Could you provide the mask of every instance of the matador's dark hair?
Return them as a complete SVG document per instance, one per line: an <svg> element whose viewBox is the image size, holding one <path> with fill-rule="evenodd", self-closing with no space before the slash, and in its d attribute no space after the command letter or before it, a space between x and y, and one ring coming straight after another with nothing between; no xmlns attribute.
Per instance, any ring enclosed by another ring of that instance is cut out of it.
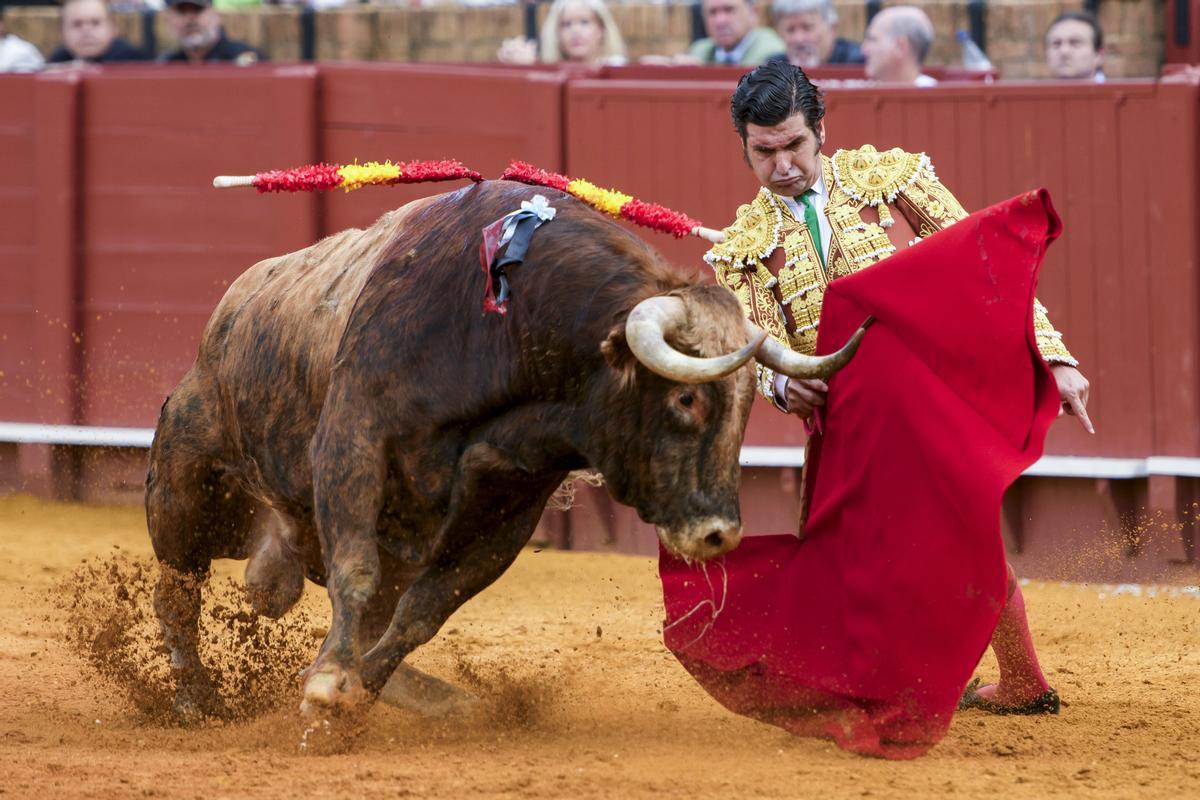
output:
<svg viewBox="0 0 1200 800"><path fill-rule="evenodd" d="M731 100L731 113L734 127L745 143L748 123L766 127L777 125L798 112L802 112L808 127L815 132L825 113L822 92L809 79L802 69L783 60L763 64L741 78Z"/></svg>

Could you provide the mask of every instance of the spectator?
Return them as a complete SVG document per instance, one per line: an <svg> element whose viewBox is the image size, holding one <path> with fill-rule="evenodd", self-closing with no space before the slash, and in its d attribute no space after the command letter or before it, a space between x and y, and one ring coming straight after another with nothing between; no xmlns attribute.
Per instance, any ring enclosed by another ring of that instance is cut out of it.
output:
<svg viewBox="0 0 1200 800"><path fill-rule="evenodd" d="M688 52L690 56L701 63L755 66L786 50L784 43L771 28L757 26L758 14L753 0L701 0L701 8L708 37L695 41Z"/></svg>
<svg viewBox="0 0 1200 800"><path fill-rule="evenodd" d="M169 28L181 47L161 57L160 61L170 63L232 62L241 65L253 64L266 58L262 53L248 44L228 39L223 31L219 12L212 7L211 0L167 0L168 7L166 15Z"/></svg>
<svg viewBox="0 0 1200 800"><path fill-rule="evenodd" d="M1087 80L1102 84L1106 79L1103 70L1103 34L1095 15L1085 11L1065 11L1058 16L1048 29L1045 38L1047 68L1053 77L1066 80Z"/></svg>
<svg viewBox="0 0 1200 800"><path fill-rule="evenodd" d="M75 62L108 63L126 61L143 61L149 59L145 53L117 35L111 8L106 0L64 0L60 19L62 42L53 52L48 60L52 65Z"/></svg>
<svg viewBox="0 0 1200 800"><path fill-rule="evenodd" d="M31 43L7 32L2 10L0 10L0 73L11 72L36 72L44 67L44 59L39 50Z"/></svg>
<svg viewBox="0 0 1200 800"><path fill-rule="evenodd" d="M786 59L793 65L808 69L823 64L860 64L865 61L858 43L837 36L838 15L831 0L773 0L772 9L775 29L786 45L786 53L775 58L781 60Z"/></svg>
<svg viewBox="0 0 1200 800"><path fill-rule="evenodd" d="M626 61L626 52L623 38L614 19L602 0L554 0L540 31L540 44L521 37L505 40L496 56L504 63L531 64L539 59L543 63L573 63L595 65L623 65Z"/></svg>
<svg viewBox="0 0 1200 800"><path fill-rule="evenodd" d="M921 9L914 6L893 6L880 10L868 24L861 50L865 58L866 77L877 82L923 87L934 86L938 81L922 72L923 65L934 39L934 29L928 17Z"/></svg>

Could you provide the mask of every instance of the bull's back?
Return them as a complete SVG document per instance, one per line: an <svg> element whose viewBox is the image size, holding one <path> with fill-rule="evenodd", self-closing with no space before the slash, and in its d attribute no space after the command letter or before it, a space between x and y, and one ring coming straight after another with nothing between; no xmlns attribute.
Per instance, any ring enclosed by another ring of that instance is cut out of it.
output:
<svg viewBox="0 0 1200 800"><path fill-rule="evenodd" d="M234 282L216 308L204 332L193 373L217 407L217 417L224 439L223 456L229 465L253 463L255 475L246 476L262 494L307 492L307 446L318 420L338 346L362 288L376 268L386 259L406 218L428 201L420 200L384 215L370 228L343 231L302 250L255 264Z"/></svg>

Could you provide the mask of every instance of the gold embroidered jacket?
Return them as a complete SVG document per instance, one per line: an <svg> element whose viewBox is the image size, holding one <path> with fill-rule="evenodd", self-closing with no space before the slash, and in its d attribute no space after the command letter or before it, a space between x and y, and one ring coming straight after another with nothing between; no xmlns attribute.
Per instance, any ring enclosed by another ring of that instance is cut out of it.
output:
<svg viewBox="0 0 1200 800"><path fill-rule="evenodd" d="M797 220L785 202L764 187L751 203L739 207L734 223L725 229L726 241L713 246L704 258L714 269L718 282L736 294L748 318L798 352L814 354L824 290L829 281L865 268L967 216L957 199L940 183L927 156L893 149L880 153L867 144L856 150L837 150L832 157L820 156L828 200L825 213L833 235L822 267L812 236L803 220ZM1048 318L1045 307L1035 300L1034 325L1039 351L1047 362L1077 365ZM774 372L759 366L759 392L774 403Z"/></svg>

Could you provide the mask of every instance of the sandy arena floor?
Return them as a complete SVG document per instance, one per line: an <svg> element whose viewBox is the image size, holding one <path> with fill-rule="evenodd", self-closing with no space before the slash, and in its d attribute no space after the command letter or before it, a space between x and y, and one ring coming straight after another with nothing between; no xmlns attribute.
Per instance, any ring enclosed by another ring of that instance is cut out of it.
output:
<svg viewBox="0 0 1200 800"><path fill-rule="evenodd" d="M245 722L184 730L148 721L118 688L89 669L72 642L116 587L79 569L102 558L121 569L150 552L140 509L47 504L19 497L0 500L0 795L7 797L618 797L1062 797L1200 797L1200 597L1175 589L1136 593L1094 587L1030 584L1025 594L1046 670L1068 704L1058 719L1010 719L969 712L957 718L947 739L923 759L903 764L864 759L727 713L697 687L664 649L659 638L661 601L654 563L647 558L528 550L498 583L459 612L413 663L450 680L473 683L485 700L470 719L431 723L392 708L376 707L346 753L315 756L298 753L297 689L277 670L256 673L257 686L280 705ZM296 622L264 640L280 660L315 654L327 608L324 590L309 586ZM241 574L241 564L222 564L219 574ZM95 601L63 610L72 597Z"/></svg>

